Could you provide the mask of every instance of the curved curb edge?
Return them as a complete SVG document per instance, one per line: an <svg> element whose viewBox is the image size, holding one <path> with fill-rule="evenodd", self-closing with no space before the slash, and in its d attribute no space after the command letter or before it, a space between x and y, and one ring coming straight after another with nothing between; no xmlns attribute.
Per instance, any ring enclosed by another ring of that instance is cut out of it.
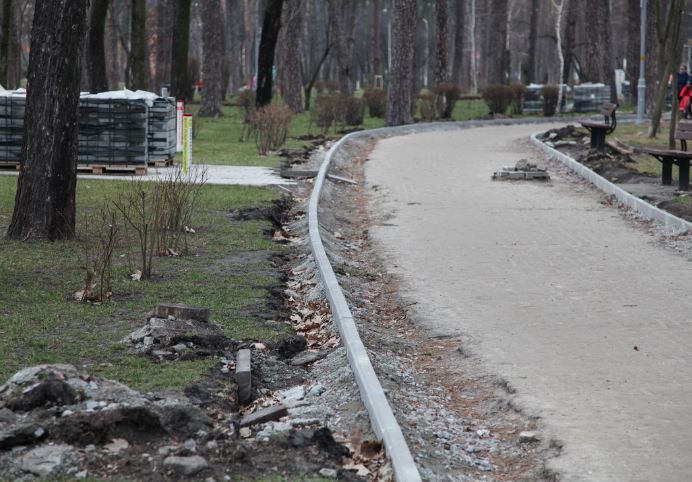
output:
<svg viewBox="0 0 692 482"><path fill-rule="evenodd" d="M320 169L310 198L308 212L309 238L312 249L333 315L335 320L362 398L370 417L375 434L382 439L387 454L391 462L395 477L398 482L418 482L422 480L399 425L395 418L360 337L351 312L328 258L319 233L319 223L317 213L319 199L325 178L334 154L349 139L360 136L364 131L345 136L329 150Z"/></svg>
<svg viewBox="0 0 692 482"><path fill-rule="evenodd" d="M621 204L635 211L645 218L661 223L667 231L673 234L679 234L688 231L692 231L692 223L660 209L624 190L574 159L549 146L536 137L542 133L538 132L531 135L530 141L550 157L559 161L591 183L604 193L614 196Z"/></svg>

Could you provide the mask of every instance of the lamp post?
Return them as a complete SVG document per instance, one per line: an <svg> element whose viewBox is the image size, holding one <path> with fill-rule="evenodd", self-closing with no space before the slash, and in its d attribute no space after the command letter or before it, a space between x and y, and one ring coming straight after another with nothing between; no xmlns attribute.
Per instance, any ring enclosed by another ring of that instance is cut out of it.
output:
<svg viewBox="0 0 692 482"><path fill-rule="evenodd" d="M641 16L640 39L640 73L638 83L638 93L637 114L636 123L640 124L645 122L645 103L646 89L645 72L646 50L646 39L647 17L647 0L641 0Z"/></svg>

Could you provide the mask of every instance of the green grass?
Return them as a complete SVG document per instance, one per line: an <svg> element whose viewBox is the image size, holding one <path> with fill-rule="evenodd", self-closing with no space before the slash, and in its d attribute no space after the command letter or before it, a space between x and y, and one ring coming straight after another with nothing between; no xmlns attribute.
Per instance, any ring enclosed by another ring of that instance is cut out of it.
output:
<svg viewBox="0 0 692 482"><path fill-rule="evenodd" d="M263 233L272 226L266 221L231 222L226 214L229 209L264 206L277 197L276 191L249 187L205 186L200 197L199 213L194 222L197 234L190 236L190 253L186 256L157 259L154 266L154 280L135 283L128 278L137 266L128 249L122 248L116 251L112 302L96 305L72 301L72 294L82 288L84 273L84 238L82 219L85 207L98 208L108 198L113 198L124 185L117 181L79 180L77 196L78 203L77 240L51 243L23 243L0 238L0 278L3 282L0 292L0 382L22 367L40 363L62 362L89 365L91 370L111 376L138 389L149 390L166 387L181 388L202 377L214 362L209 360L156 364L144 359L132 357L118 341L143 324L147 313L159 302L186 303L210 308L213 321L222 325L227 335L237 339L256 340L273 339L287 332L286 325L262 321L254 313L261 311L269 295L267 287L277 282L266 253L282 250ZM16 181L15 177L0 177L0 236L6 231L11 216Z"/></svg>

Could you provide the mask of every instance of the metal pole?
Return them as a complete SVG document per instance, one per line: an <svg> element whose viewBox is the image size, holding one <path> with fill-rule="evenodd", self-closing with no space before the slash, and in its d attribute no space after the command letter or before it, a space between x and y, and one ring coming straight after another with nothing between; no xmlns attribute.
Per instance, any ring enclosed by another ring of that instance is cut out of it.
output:
<svg viewBox="0 0 692 482"><path fill-rule="evenodd" d="M641 0L641 17L640 40L640 74L638 82L638 93L637 116L636 123L640 124L645 122L645 104L646 88L645 73L646 51L646 40L647 18L647 0Z"/></svg>

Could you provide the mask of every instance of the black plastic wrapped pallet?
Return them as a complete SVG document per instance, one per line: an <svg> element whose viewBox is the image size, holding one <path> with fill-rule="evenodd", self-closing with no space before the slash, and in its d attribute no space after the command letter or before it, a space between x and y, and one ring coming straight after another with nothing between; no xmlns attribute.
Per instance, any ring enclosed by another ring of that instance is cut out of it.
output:
<svg viewBox="0 0 692 482"><path fill-rule="evenodd" d="M149 118L148 151L150 160L155 161L174 159L177 141L176 108L175 99L169 98L159 98L153 101L153 105L149 109Z"/></svg>

